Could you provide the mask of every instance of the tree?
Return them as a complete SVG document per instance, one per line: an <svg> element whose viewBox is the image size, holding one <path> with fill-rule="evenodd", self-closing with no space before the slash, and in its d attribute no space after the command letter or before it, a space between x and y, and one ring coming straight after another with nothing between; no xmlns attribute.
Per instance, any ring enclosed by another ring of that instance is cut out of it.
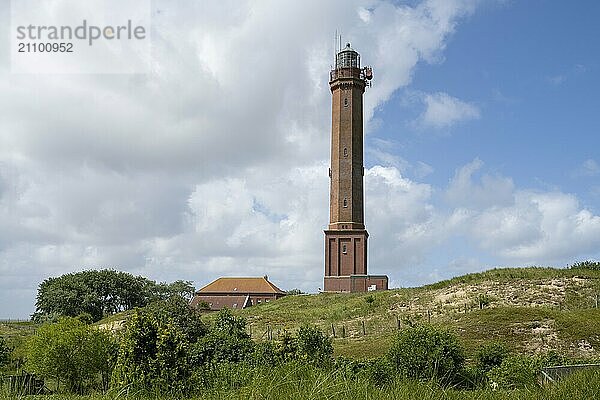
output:
<svg viewBox="0 0 600 400"><path fill-rule="evenodd" d="M118 345L109 333L84 323L74 318L62 318L56 323L46 324L40 327L27 343L27 355L26 368L31 371L41 376L56 379L59 383L64 380L69 391L81 393L88 387L95 384L99 375L104 388L105 388L114 363Z"/></svg>
<svg viewBox="0 0 600 400"><path fill-rule="evenodd" d="M575 263L570 266L570 269L585 269L596 270L600 270L600 261L587 260L586 261L582 261L578 262Z"/></svg>
<svg viewBox="0 0 600 400"><path fill-rule="evenodd" d="M165 283L160 283L156 285L153 289L153 297L157 300L165 300L171 297L179 297L190 303L195 293L195 288L190 281L178 280L169 284Z"/></svg>
<svg viewBox="0 0 600 400"><path fill-rule="evenodd" d="M448 331L429 325L417 325L399 332L388 354L388 359L400 374L406 377L424 380L437 379L445 383L449 382L454 379L461 370L464 364L464 358L463 351L456 337Z"/></svg>
<svg viewBox="0 0 600 400"><path fill-rule="evenodd" d="M98 321L104 316L139 307L143 307L154 301L165 300L173 296L177 296L189 301L195 292L191 282L177 281L170 284L163 283L159 284L141 276L134 276L128 273L109 269L102 270L91 270L68 274L55 278L48 278L39 285L36 304L36 311L33 318L39 322L49 319L48 316L58 315L72 317L86 313L91 315L93 321Z"/></svg>

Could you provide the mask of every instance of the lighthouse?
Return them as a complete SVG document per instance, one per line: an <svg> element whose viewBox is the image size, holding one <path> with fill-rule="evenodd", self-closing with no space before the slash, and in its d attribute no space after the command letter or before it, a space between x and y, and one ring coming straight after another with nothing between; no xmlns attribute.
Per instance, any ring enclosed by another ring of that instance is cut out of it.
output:
<svg viewBox="0 0 600 400"><path fill-rule="evenodd" d="M363 96L373 77L372 69L368 67L361 67L360 56L348 43L345 47L336 52L335 64L330 73L329 83L332 96L331 161L329 170L330 184L330 218L328 228L325 232L325 265L324 292L362 292L374 290L386 290L388 286L388 278L384 275L367 275L367 242L369 235L365 226L364 213L363 112Z"/></svg>

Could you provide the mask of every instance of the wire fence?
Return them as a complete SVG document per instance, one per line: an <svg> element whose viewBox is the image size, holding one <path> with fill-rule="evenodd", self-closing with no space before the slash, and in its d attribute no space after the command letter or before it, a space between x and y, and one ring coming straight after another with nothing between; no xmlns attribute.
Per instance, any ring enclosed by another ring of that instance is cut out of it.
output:
<svg viewBox="0 0 600 400"><path fill-rule="evenodd" d="M543 383L549 383L554 382L571 374L575 372L591 370L596 371L600 371L600 364L577 364L579 365L574 365L558 366L542 368L540 376L540 381Z"/></svg>

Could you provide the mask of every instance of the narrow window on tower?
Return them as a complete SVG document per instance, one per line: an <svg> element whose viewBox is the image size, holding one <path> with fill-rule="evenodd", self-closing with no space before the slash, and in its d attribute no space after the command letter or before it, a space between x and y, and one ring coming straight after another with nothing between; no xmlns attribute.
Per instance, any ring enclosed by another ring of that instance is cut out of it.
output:
<svg viewBox="0 0 600 400"><path fill-rule="evenodd" d="M344 148L343 153L344 157L347 157L348 156L348 152L347 148Z"/></svg>
<svg viewBox="0 0 600 400"><path fill-rule="evenodd" d="M347 107L348 107L349 103L347 98L344 98L344 106Z"/></svg>
<svg viewBox="0 0 600 400"><path fill-rule="evenodd" d="M347 246L348 245L344 244L342 246L342 252L343 254L347 254Z"/></svg>
<svg viewBox="0 0 600 400"><path fill-rule="evenodd" d="M347 198L344 198L343 201L343 207L347 208L348 206Z"/></svg>

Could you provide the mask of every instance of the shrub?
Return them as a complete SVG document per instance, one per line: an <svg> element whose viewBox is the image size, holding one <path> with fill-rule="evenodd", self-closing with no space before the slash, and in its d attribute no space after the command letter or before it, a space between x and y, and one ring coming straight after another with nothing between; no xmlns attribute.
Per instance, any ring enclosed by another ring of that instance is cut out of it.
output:
<svg viewBox="0 0 600 400"><path fill-rule="evenodd" d="M298 350L297 338L292 336L287 330L284 330L282 338L277 347L277 350L280 358L285 362L293 360L297 358Z"/></svg>
<svg viewBox="0 0 600 400"><path fill-rule="evenodd" d="M462 369L464 362L463 350L455 336L446 330L427 325L419 325L400 331L387 355L391 363L400 374L406 377L424 380L436 379L444 383L452 381Z"/></svg>
<svg viewBox="0 0 600 400"><path fill-rule="evenodd" d="M10 356L12 351L7 344L4 338L0 336L0 368L8 364L10 360Z"/></svg>
<svg viewBox="0 0 600 400"><path fill-rule="evenodd" d="M59 387L61 379L67 382L67 390L80 393L95 383L99 374L102 378L103 388L106 389L108 378L112 369L117 349L117 344L109 333L88 325L74 318L61 318L58 322L41 326L29 340L27 344L27 357L26 368L31 371L41 376L57 379Z"/></svg>
<svg viewBox="0 0 600 400"><path fill-rule="evenodd" d="M476 356L477 360L477 365L478 369L484 373L486 373L495 367L499 366L502 362L508 355L509 351L505 345L501 343L497 342L492 342L481 347L478 351Z"/></svg>
<svg viewBox="0 0 600 400"><path fill-rule="evenodd" d="M274 366L278 364L280 360L277 350L276 346L271 342L263 342L255 344L251 359L251 364L256 367L265 366L270 367Z"/></svg>
<svg viewBox="0 0 600 400"><path fill-rule="evenodd" d="M192 350L193 365L200 365L212 362L238 362L246 360L252 355L254 344L246 330L246 323L244 318L234 316L229 309L222 309L218 314L216 319L208 334L198 341Z"/></svg>
<svg viewBox="0 0 600 400"><path fill-rule="evenodd" d="M324 335L317 327L305 325L299 329L297 336L297 349L299 357L311 363L320 364L330 361L333 353L332 339Z"/></svg>
<svg viewBox="0 0 600 400"><path fill-rule="evenodd" d="M121 342L117 363L112 376L112 385L119 387L129 386L134 389L155 389L161 391L185 391L190 371L187 360L187 348L188 344L185 334L172 320L147 311L136 310L127 323L127 327Z"/></svg>
<svg viewBox="0 0 600 400"><path fill-rule="evenodd" d="M189 306L189 303L180 296L173 296L165 301L158 301L151 304L146 308L146 313L151 313L154 317L165 321L170 320L182 331L189 343L195 343L208 332L208 328L201 319L201 311Z"/></svg>
<svg viewBox="0 0 600 400"><path fill-rule="evenodd" d="M539 373L541 366L539 359L525 355L514 355L504 359L499 366L493 368L486 374L491 384L503 389L510 389L531 387L537 385L537 374Z"/></svg>
<svg viewBox="0 0 600 400"><path fill-rule="evenodd" d="M367 365L366 369L366 373L369 380L372 383L377 387L381 388L387 386L394 380L395 374L393 367L388 359L384 357L373 360Z"/></svg>

